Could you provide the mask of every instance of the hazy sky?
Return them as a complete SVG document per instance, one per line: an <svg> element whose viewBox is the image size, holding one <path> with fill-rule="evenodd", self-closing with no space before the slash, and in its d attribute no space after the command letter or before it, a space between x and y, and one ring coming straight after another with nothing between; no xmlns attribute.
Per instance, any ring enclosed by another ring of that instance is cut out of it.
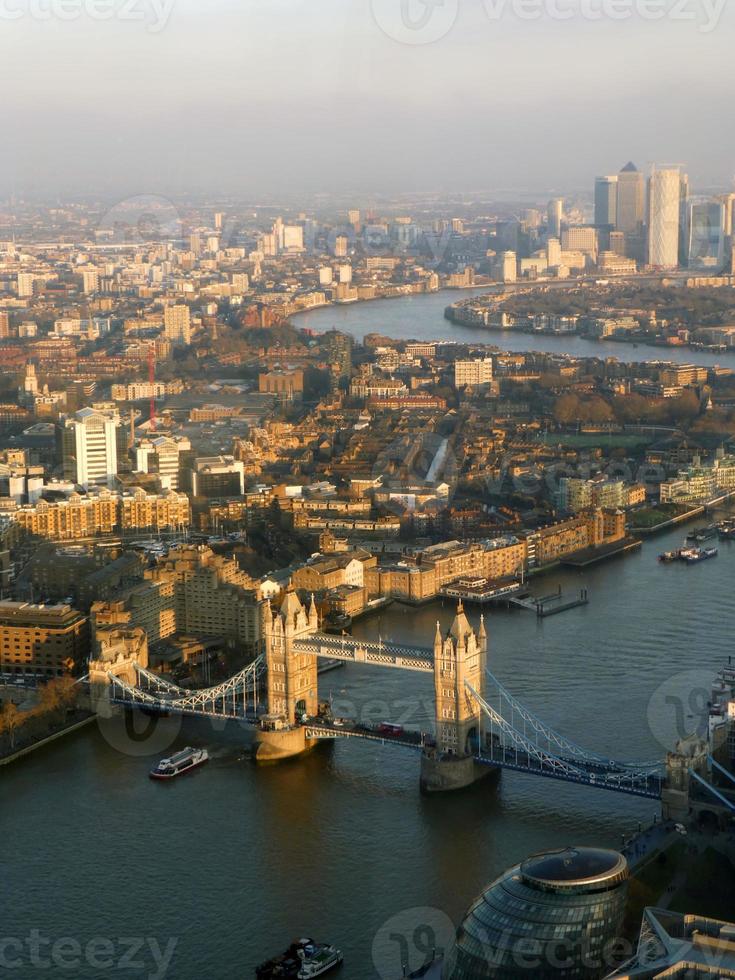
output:
<svg viewBox="0 0 735 980"><path fill-rule="evenodd" d="M199 191L258 195L338 190L360 192L424 189L572 190L589 187L596 173L615 172L630 158L643 169L653 162L686 164L695 185L731 186L735 174L734 77L735 2L716 0L506 0L421 0L0 0L0 82L1 86L0 193L98 192L115 195Z"/></svg>

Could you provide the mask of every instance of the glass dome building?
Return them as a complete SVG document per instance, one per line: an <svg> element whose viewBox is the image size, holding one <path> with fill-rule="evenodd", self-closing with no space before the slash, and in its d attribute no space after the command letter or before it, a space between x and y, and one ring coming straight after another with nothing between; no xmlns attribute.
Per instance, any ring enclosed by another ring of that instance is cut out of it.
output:
<svg viewBox="0 0 735 980"><path fill-rule="evenodd" d="M621 934L627 897L628 865L626 859L615 851L586 848L569 848L536 855L508 871L491 885L471 906L457 932L455 942L444 962L441 980L516 980L526 977L536 980L589 980L607 975L615 964L610 962L610 946Z"/></svg>

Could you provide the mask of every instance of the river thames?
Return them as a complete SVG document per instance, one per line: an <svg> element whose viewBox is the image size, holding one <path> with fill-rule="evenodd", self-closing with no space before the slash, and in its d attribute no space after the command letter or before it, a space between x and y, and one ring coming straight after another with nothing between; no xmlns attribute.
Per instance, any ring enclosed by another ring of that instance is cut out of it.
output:
<svg viewBox="0 0 735 980"><path fill-rule="evenodd" d="M398 340L430 340L477 344L490 344L512 352L533 351L569 354L582 357L616 358L628 362L656 360L710 365L717 364L735 369L735 351L721 352L694 350L684 347L674 347L591 340L576 336L557 336L454 325L444 317L444 310L455 301L488 293L486 288L467 290L445 290L437 293L325 307L300 314L292 319L297 326L321 332L334 328L351 334L360 341L367 333L379 333Z"/></svg>
<svg viewBox="0 0 735 980"><path fill-rule="evenodd" d="M48 972L81 980L103 977L172 977L178 980L245 980L259 961L283 949L294 936L308 935L340 945L345 955L344 980L399 980L402 936L417 965L428 925L441 946L469 903L499 872L536 850L570 844L618 845L658 812L655 803L510 772L451 797L424 797L418 792L419 758L409 750L369 743L342 742L280 767L256 769L236 745L212 731L178 731L178 722L169 719L134 737L118 723L84 730L0 772L4 902L0 938L26 943L33 929L52 942L105 940L113 968L103 968L85 952L72 972L33 965L24 951L8 976L34 979ZM527 611L494 611L488 615L489 665L507 687L540 717L585 747L623 760L661 760L675 738L700 721L710 680L733 649L735 544L722 543L719 559L696 566L658 564L657 553L680 545L685 531L681 528L645 544L642 550L582 573L555 571L533 584L537 594L588 588L591 604L542 621ZM430 722L431 678L352 665L322 675L321 694L335 701L335 711L373 721L390 720L426 730ZM316 329L374 330L395 336L468 338L441 319L447 295L427 297L416 318L405 313L412 300L318 312L299 321ZM398 605L355 625L354 634L431 646L437 620L448 629L454 609L438 603L417 610ZM212 762L186 779L158 785L147 778L151 764L175 746L197 741L210 749ZM157 965L156 954L168 948L172 953L167 972ZM504 340L539 344L553 339L503 335ZM132 954L125 942L135 939L142 945ZM622 359L629 349L613 345Z"/></svg>

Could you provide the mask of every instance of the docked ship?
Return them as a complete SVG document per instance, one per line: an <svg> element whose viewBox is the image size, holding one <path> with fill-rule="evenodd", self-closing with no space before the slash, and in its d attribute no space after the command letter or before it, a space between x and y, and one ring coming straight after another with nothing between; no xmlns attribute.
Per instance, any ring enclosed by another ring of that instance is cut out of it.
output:
<svg viewBox="0 0 735 980"><path fill-rule="evenodd" d="M302 939L295 942L280 956L273 958L255 969L256 980L279 980L279 978L294 978L294 980L310 980L323 975L337 968L343 962L343 956L340 950L331 945L319 944L310 939Z"/></svg>
<svg viewBox="0 0 735 980"><path fill-rule="evenodd" d="M162 759L155 768L149 774L151 779L160 780L169 780L185 774L206 763L209 757L206 749L196 749L188 747L168 758Z"/></svg>
<svg viewBox="0 0 735 980"><path fill-rule="evenodd" d="M709 548L707 549L686 549L681 552L681 559L688 564L695 564L717 557L719 553L718 548Z"/></svg>

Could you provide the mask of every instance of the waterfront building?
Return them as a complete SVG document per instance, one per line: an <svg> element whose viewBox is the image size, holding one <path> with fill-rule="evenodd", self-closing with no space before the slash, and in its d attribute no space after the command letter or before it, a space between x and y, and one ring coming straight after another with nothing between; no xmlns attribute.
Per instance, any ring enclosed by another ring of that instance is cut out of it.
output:
<svg viewBox="0 0 735 980"><path fill-rule="evenodd" d="M140 487L122 494L119 499L119 524L122 530L149 530L157 532L169 529L182 529L189 526L191 519L190 501L186 494L178 493L174 490L166 490L159 494L148 493Z"/></svg>
<svg viewBox="0 0 735 980"><path fill-rule="evenodd" d="M660 499L662 503L676 503L705 502L723 494L735 491L735 456L729 456L719 452L713 464L709 466L703 466L697 457L688 468L680 470L676 477L660 484Z"/></svg>
<svg viewBox="0 0 735 980"><path fill-rule="evenodd" d="M654 169L649 182L648 213L648 264L654 268L667 269L676 269L679 263L679 242L681 215L680 211L682 184L682 176L679 170L674 168Z"/></svg>
<svg viewBox="0 0 735 980"><path fill-rule="evenodd" d="M707 383L709 375L709 371L706 367L690 364L670 364L660 370L659 379L662 384L669 386L674 386L687 387L693 385L702 385Z"/></svg>
<svg viewBox="0 0 735 980"><path fill-rule="evenodd" d="M60 676L81 667L85 663L89 650L88 620L84 615L67 604L53 605L35 605L28 603L5 600L0 602L0 673L41 675L47 677Z"/></svg>
<svg viewBox="0 0 735 980"><path fill-rule="evenodd" d="M448 953L441 975L444 980L475 980L492 977L496 980L518 980L519 976L533 976L534 980L597 979L606 967L610 947L620 935L625 913L629 872L627 860L617 852L590 848L567 848L537 855L512 868L494 882L471 906L456 933L455 943Z"/></svg>
<svg viewBox="0 0 735 980"><path fill-rule="evenodd" d="M617 509L625 507L627 502L626 485L623 480L613 480L602 478L585 479L571 478L561 478L557 495L557 505L560 510L571 513L578 513L596 507L604 509Z"/></svg>
<svg viewBox="0 0 735 980"><path fill-rule="evenodd" d="M112 626L141 627L146 633L150 646L175 634L223 639L228 646L251 655L259 650L261 635L261 603L255 582L241 569L235 560L216 555L209 547L183 546L172 550L151 569L145 571L145 582L125 591L106 602L94 603L90 613L95 630Z"/></svg>
<svg viewBox="0 0 735 980"><path fill-rule="evenodd" d="M735 977L735 924L716 920L697 915L686 915L664 909L648 908L644 910L637 951L633 958L608 976L607 980L663 980L667 978L688 978L721 980L726 977Z"/></svg>

